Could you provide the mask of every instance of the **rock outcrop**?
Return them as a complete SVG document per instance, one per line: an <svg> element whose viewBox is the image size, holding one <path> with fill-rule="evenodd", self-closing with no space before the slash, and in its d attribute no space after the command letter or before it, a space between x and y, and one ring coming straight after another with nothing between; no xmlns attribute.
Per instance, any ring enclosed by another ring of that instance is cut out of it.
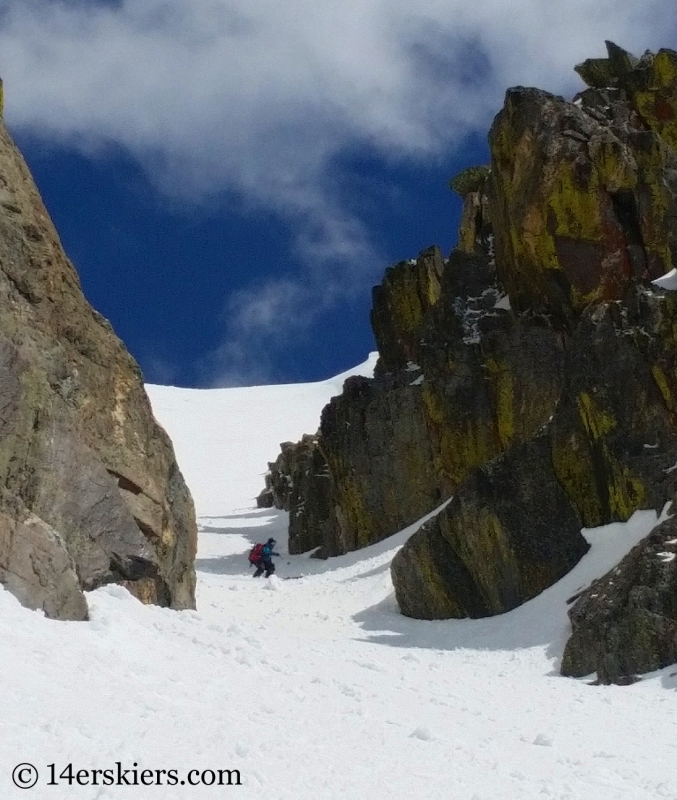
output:
<svg viewBox="0 0 677 800"><path fill-rule="evenodd" d="M674 266L675 238L672 223L677 213L675 171L677 155L654 131L648 129L633 106L626 100L610 101L609 110L582 97L578 105L538 90L521 88L508 91L504 108L497 117L490 133L493 193L492 218L495 234L497 271L506 288L515 311L537 311L551 314L561 323L575 324L576 314L591 303L621 299L628 280L658 278Z"/></svg>
<svg viewBox="0 0 677 800"><path fill-rule="evenodd" d="M442 619L452 617L484 617L508 611L537 595L568 572L587 551L588 545L581 533L580 516L553 472L550 437L543 434L529 442L518 445L474 472L462 484L449 505L411 537L392 561L392 574L398 602L404 615L422 619Z"/></svg>
<svg viewBox="0 0 677 800"><path fill-rule="evenodd" d="M589 587L569 611L573 632L565 648L561 669L563 675L581 677L595 672L600 683L629 683L639 674L662 668L677 662L677 516L660 524L612 570Z"/></svg>
<svg viewBox="0 0 677 800"><path fill-rule="evenodd" d="M269 463L269 470L266 476L266 488L257 499L258 507L272 507L293 512L290 517L288 547L290 554L297 554L322 547L327 537L326 529L332 520L331 490L327 465L318 446L318 437L314 435L304 435L299 443L286 442L281 444L281 453L275 462Z"/></svg>
<svg viewBox="0 0 677 800"><path fill-rule="evenodd" d="M491 258L488 254L455 252L445 262L436 248L424 252L414 263L404 262L388 271L384 285L375 289L372 320L381 355L375 379L353 378L346 382L343 394L331 400L322 415L318 446L326 462L331 494L331 517L323 527L323 554L335 555L377 542L415 521L445 500L471 471L504 452L511 444L530 440L553 414L560 393L564 355L559 334L537 320L520 320L501 306L502 294L497 284ZM295 507L289 507L293 525Z"/></svg>
<svg viewBox="0 0 677 800"><path fill-rule="evenodd" d="M324 410L317 445L327 466L330 495L322 533L325 555L333 555L376 542L415 521L453 495L453 500L406 543L393 562L392 575L402 612L426 619L499 614L531 598L565 574L588 549L579 529L625 519L640 508L659 508L674 494L677 445L677 311L675 296L650 283L674 268L677 257L677 116L677 54L666 50L637 59L609 42L607 59L596 59L577 68L589 86L570 102L537 89L511 88L490 132L491 165L467 170L450 182L464 200L458 246L446 260L435 247L388 270L373 296L372 323L380 355L374 379L352 379Z"/></svg>
<svg viewBox="0 0 677 800"><path fill-rule="evenodd" d="M108 323L85 301L75 269L66 257L26 165L0 121L0 503L0 581L30 607L42 608L49 617L75 619L87 616L83 592L109 582L122 582L142 600L178 608L194 607L196 526L193 502L180 474L169 438L154 419L138 367Z"/></svg>

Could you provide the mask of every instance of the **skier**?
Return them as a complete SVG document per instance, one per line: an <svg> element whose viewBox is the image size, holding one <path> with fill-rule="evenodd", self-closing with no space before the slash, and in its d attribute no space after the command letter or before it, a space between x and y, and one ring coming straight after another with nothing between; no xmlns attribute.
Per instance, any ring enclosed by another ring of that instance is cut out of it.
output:
<svg viewBox="0 0 677 800"><path fill-rule="evenodd" d="M250 556L250 560L256 566L256 570L252 577L259 577L265 571L265 577L270 577L275 571L275 566L272 560L272 556L279 556L281 555L273 550L276 543L275 539L270 537L264 545L255 547ZM257 558L253 560L254 551L258 549L256 554Z"/></svg>

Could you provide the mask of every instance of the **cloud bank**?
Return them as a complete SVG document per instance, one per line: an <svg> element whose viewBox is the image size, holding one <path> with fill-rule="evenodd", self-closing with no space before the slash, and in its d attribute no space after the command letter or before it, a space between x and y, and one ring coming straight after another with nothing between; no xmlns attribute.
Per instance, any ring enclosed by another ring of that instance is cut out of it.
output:
<svg viewBox="0 0 677 800"><path fill-rule="evenodd" d="M474 0L287 0L108 0L5 0L0 5L0 72L5 80L7 121L44 139L73 147L93 156L110 141L129 150L161 192L194 204L226 191L246 205L268 208L283 216L295 231L299 271L293 280L272 279L267 286L246 287L228 302L223 343L210 358L222 381L246 380L249 361L310 323L319 312L377 278L385 264L363 223L342 205L336 187L337 156L354 146L367 146L387 159L425 162L453 152L470 132L485 130L509 85L534 85L569 94L580 85L571 66L591 55L603 55L603 40L609 38L634 51L671 45L675 34L673 0Z"/></svg>

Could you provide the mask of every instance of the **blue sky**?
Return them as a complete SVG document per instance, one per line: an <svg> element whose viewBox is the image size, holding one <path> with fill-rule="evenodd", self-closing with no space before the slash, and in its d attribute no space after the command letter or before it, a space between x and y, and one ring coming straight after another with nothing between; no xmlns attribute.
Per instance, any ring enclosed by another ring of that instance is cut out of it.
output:
<svg viewBox="0 0 677 800"><path fill-rule="evenodd" d="M568 95L581 86L571 66L587 56L604 55L603 40L609 37L640 54L646 47L674 46L676 14L671 0L566 0L478 1L438 0L288 0L9 0L0 3L0 73L5 81L5 119L30 165L92 304L109 318L151 381L192 387L321 379L360 362L373 347L368 318L372 288L388 265L437 242L447 253L455 241L460 203L446 187L447 179L466 165L486 161L486 131L508 85L535 85Z"/></svg>

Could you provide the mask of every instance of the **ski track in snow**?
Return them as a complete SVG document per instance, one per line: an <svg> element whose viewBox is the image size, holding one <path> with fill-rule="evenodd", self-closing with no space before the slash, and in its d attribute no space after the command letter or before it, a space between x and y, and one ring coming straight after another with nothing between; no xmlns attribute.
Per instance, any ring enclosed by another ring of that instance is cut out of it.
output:
<svg viewBox="0 0 677 800"><path fill-rule="evenodd" d="M316 430L322 406L341 388L342 377L318 384L204 391L148 386L156 415L174 439L179 462L196 501L200 522L197 612L142 606L120 587L105 587L89 594L90 623L58 623L22 608L8 592L0 591L0 632L6 687L0 699L1 738L0 797L109 799L234 797L273 800L401 800L479 800L547 798L597 800L677 797L677 666L660 671L629 687L598 687L558 676L558 666L568 629L566 600L607 570L657 523L654 512L638 512L630 522L585 532L592 550L568 576L535 599L507 615L481 620L426 622L403 618L394 600L388 566L395 552L419 524L377 545L327 562L285 555L286 514L255 508L254 499L262 487L266 461L275 459L279 442ZM114 768L118 760L128 769L178 769L239 769L241 787L47 786L47 764L86 770ZM245 558L252 541L278 538L278 577L253 581ZM39 784L28 792L13 788L10 770L20 762L32 762L40 772ZM357 371L370 374L374 357Z"/></svg>

